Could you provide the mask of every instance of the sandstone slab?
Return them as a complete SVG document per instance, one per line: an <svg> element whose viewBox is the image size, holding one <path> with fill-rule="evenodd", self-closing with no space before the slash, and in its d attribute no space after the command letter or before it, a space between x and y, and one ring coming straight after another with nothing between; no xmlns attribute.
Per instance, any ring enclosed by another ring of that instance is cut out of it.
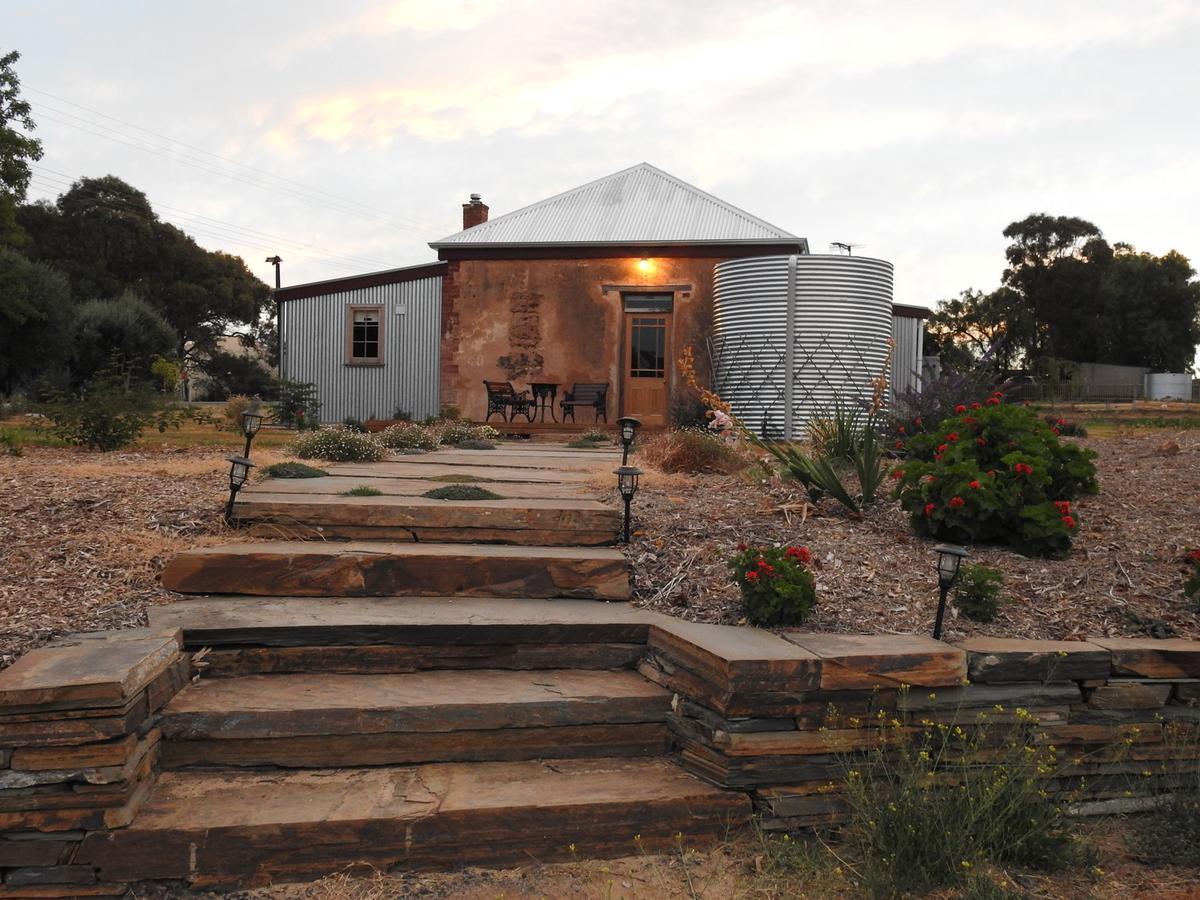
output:
<svg viewBox="0 0 1200 900"><path fill-rule="evenodd" d="M958 642L956 646L967 652L968 676L972 682L997 683L1107 679L1111 669L1111 653L1097 644L1078 641L1053 641L975 637Z"/></svg>
<svg viewBox="0 0 1200 900"><path fill-rule="evenodd" d="M811 652L821 663L820 687L824 690L870 690L874 688L896 688L905 684L917 687L940 687L960 684L966 676L966 653L962 650L924 636L910 635L862 635L816 634L788 630L782 634L789 641Z"/></svg>
<svg viewBox="0 0 1200 900"><path fill-rule="evenodd" d="M1136 638L1111 638L1101 637L1088 640L1112 652L1113 672L1149 678L1200 678L1200 641L1177 638L1164 639Z"/></svg>
<svg viewBox="0 0 1200 900"><path fill-rule="evenodd" d="M186 551L175 556L162 571L162 586L178 592L267 596L281 595L338 597L373 596L574 597L623 601L630 596L628 567L623 554L615 549L374 542L322 543L308 542L275 542L258 544L237 544Z"/></svg>

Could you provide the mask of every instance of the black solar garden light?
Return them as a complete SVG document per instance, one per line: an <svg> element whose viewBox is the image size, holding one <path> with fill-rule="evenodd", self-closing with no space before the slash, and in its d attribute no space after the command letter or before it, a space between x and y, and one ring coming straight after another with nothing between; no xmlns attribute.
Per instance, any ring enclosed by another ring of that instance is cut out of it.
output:
<svg viewBox="0 0 1200 900"><path fill-rule="evenodd" d="M626 466L628 461L628 456L630 448L636 436L638 430L641 426L640 420L634 417L627 416L617 419L620 438L623 445L623 455L622 466Z"/></svg>
<svg viewBox="0 0 1200 900"><path fill-rule="evenodd" d="M255 466L247 457L227 457L231 465L229 477L230 493L224 516L226 524L232 525L234 505L237 493L244 485L249 478L249 470Z"/></svg>
<svg viewBox="0 0 1200 900"><path fill-rule="evenodd" d="M624 503L624 516L623 537L625 545L630 542L631 511L631 503L638 489L639 477L643 471L636 467L622 465L614 472L618 477L618 489Z"/></svg>
<svg viewBox="0 0 1200 900"><path fill-rule="evenodd" d="M262 413L255 410L246 410L242 415L242 428L246 439L243 457L249 458L252 440L261 428L264 417Z"/></svg>
<svg viewBox="0 0 1200 900"><path fill-rule="evenodd" d="M969 555L967 549L959 545L945 544L939 544L934 548L938 555L937 570L940 595L938 609L932 637L941 640L943 620L948 593L958 577L962 559Z"/></svg>

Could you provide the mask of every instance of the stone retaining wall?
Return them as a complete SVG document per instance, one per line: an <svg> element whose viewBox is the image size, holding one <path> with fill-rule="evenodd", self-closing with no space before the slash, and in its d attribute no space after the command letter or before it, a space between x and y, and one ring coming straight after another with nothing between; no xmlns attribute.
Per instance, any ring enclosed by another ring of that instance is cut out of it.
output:
<svg viewBox="0 0 1200 900"><path fill-rule="evenodd" d="M1046 789L1069 796L1079 812L1098 813L1146 808L1145 798L1168 793L1183 783L1200 784L1200 747L1194 729L1181 741L1172 725L1200 725L1200 641L1098 638L1083 643L975 638L953 646L915 636L851 636L784 633L782 639L804 653L793 653L764 639L774 658L758 661L761 679L748 659L715 661L721 651L684 641L670 630L653 629L642 674L677 692L670 722L681 764L718 785L750 791L768 829L792 829L840 821L846 813L841 793L848 764L865 751L893 740L918 739L926 729L942 725L1004 733L1018 722L1057 762L1043 771Z"/></svg>
<svg viewBox="0 0 1200 900"><path fill-rule="evenodd" d="M191 678L191 655L183 652L181 633L137 630L78 635L28 653L3 673L0 711L0 897L118 896L125 887L98 883L95 866L75 864L75 854L87 833L127 826L152 788L157 771L159 735L153 717Z"/></svg>

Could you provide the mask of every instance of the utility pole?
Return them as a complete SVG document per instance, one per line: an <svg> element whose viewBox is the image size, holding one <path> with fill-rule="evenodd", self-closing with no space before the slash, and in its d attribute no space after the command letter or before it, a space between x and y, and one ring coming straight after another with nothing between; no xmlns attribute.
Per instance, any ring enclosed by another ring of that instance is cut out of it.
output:
<svg viewBox="0 0 1200 900"><path fill-rule="evenodd" d="M274 298L276 306L276 339L278 343L278 361L279 377L282 381L285 377L283 327L282 307L278 298ZM283 259L278 255L266 258L266 262L274 266L275 274L275 290L279 291L281 284L280 265Z"/></svg>

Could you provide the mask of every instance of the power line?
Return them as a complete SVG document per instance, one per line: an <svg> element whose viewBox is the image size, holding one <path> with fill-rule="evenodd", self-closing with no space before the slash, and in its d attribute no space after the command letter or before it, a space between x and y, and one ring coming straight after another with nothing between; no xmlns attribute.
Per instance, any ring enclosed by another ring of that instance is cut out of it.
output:
<svg viewBox="0 0 1200 900"><path fill-rule="evenodd" d="M180 152L168 146L160 145L63 111L51 108L54 113L78 120L82 125L47 114L43 109L37 112L38 117L175 162L243 184L343 214L350 215L369 221L382 222L396 228L415 232L421 229L399 223L374 214L361 212L314 198L292 189L267 183L259 178L226 171L207 162Z"/></svg>
<svg viewBox="0 0 1200 900"><path fill-rule="evenodd" d="M110 115L43 90L23 85L24 89L44 96L124 126L188 148L205 155L240 168L259 173L269 179L294 185L308 192L325 196L338 201L380 213L393 220L417 224L396 216L391 212L339 196L323 190L309 187L297 181L280 176L263 169L245 164L171 137Z"/></svg>
<svg viewBox="0 0 1200 900"><path fill-rule="evenodd" d="M334 256L368 265L391 266L389 262L342 252L250 228L245 227L180 208L160 203L153 203L154 210L162 209L236 231L267 238L271 240L302 249L313 250L329 256ZM73 186L75 180L70 175L36 164L31 164L32 168L46 174L47 179L55 176Z"/></svg>
<svg viewBox="0 0 1200 900"><path fill-rule="evenodd" d="M217 226L184 220L176 221L182 217L161 216L162 220L180 228L185 234L192 233L215 240L235 243L274 253L279 248L274 244L268 244L258 239L227 231ZM336 259L326 254L297 249L297 254L323 264L336 266L347 270L362 271L361 263ZM31 181L33 186L51 193L61 193L65 186L53 177L37 173ZM139 208L133 204L112 198L103 198L93 195L90 199L97 205L120 211Z"/></svg>

